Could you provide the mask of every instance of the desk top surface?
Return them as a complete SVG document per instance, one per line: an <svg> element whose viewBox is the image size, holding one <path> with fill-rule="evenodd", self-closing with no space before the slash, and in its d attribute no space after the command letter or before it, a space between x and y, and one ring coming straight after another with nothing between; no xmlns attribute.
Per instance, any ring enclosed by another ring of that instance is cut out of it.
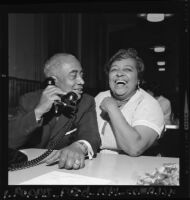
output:
<svg viewBox="0 0 190 200"><path fill-rule="evenodd" d="M58 169L58 165L56 164L48 167L45 163L32 167L16 171L12 171L8 172L8 185L18 185L23 183L32 179L48 173L55 172L62 172L74 175L74 174L79 175L90 177L98 178L107 180L111 180L111 185L137 185L137 181L139 177L145 175L145 173L152 173L157 169L163 166L164 163L177 164L179 167L179 158L159 157L146 156L132 157L125 155L113 154L107 153L99 153L95 159L85 161L85 166L83 169L75 170ZM46 150L42 149L25 149L21 150L28 155L29 160L33 159L40 155ZM73 185L77 185L74 182ZM46 183L51 184L52 183Z"/></svg>

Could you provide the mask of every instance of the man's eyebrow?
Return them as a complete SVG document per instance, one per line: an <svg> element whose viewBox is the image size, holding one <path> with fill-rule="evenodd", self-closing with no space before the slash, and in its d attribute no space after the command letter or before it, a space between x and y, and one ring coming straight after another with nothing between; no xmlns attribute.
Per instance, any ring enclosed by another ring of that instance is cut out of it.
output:
<svg viewBox="0 0 190 200"><path fill-rule="evenodd" d="M70 74L74 74L78 73L83 74L85 72L82 70L72 70L68 73Z"/></svg>

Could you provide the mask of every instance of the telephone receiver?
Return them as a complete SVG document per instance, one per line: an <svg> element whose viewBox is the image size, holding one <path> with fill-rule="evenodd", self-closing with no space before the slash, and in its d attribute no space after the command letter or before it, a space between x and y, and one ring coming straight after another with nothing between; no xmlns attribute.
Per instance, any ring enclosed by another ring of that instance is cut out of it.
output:
<svg viewBox="0 0 190 200"><path fill-rule="evenodd" d="M63 113L69 116L70 115L72 115L75 111L76 113L76 107L78 99L79 99L77 94L75 92L71 91L72 92L69 92L65 95L61 94L57 94L61 99L61 101L55 101L53 105L53 107L55 115L61 115L59 114ZM44 84L46 88L49 85L55 85L56 79L56 77L52 76L46 79Z"/></svg>

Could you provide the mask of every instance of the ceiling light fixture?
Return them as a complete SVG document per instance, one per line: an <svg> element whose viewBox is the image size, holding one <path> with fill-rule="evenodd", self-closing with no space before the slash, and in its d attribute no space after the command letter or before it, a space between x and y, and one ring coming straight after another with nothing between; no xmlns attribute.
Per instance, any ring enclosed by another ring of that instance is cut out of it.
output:
<svg viewBox="0 0 190 200"><path fill-rule="evenodd" d="M165 68L158 68L158 71L165 71Z"/></svg>
<svg viewBox="0 0 190 200"><path fill-rule="evenodd" d="M159 66L163 66L167 63L164 61L157 61L157 65Z"/></svg>
<svg viewBox="0 0 190 200"><path fill-rule="evenodd" d="M165 13L142 13L137 15L140 16L138 17L145 18L147 21L152 22L160 22L164 20L166 20L164 19L172 16L173 16L173 14Z"/></svg>
<svg viewBox="0 0 190 200"><path fill-rule="evenodd" d="M164 20L165 19L165 15L160 13L148 13L146 17L147 19L147 21L152 22L160 22Z"/></svg>
<svg viewBox="0 0 190 200"><path fill-rule="evenodd" d="M156 46L152 48L155 50L153 51L157 53L158 51L158 53L166 51L165 50L165 46Z"/></svg>

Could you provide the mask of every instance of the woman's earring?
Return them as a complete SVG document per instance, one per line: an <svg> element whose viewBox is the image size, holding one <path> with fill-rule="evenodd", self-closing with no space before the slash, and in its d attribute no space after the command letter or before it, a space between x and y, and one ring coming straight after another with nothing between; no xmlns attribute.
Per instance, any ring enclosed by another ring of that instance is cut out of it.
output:
<svg viewBox="0 0 190 200"><path fill-rule="evenodd" d="M140 81L138 81L137 84L137 89L140 89Z"/></svg>

